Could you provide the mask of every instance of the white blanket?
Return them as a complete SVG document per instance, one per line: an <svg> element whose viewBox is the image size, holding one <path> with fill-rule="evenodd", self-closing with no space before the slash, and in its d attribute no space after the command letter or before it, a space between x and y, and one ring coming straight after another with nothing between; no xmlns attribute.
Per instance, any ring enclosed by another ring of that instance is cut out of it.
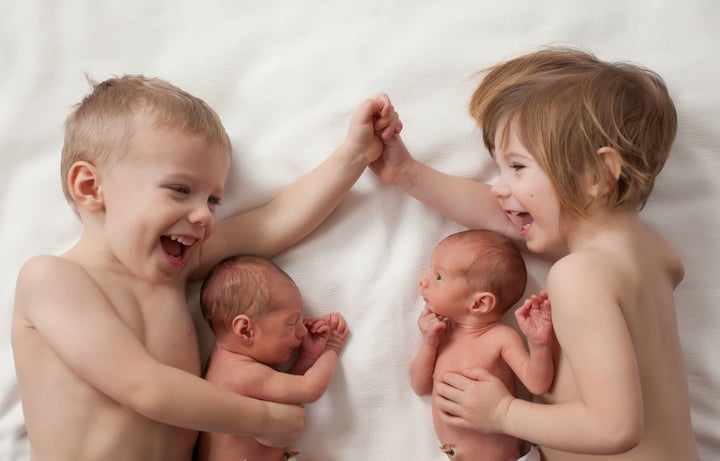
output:
<svg viewBox="0 0 720 461"><path fill-rule="evenodd" d="M379 92L389 93L405 124L403 137L417 159L445 172L491 182L494 171L466 108L480 68L545 44L568 44L587 48L603 59L636 61L664 76L679 112L679 131L676 144L643 216L677 248L686 265L686 278L677 291L677 315L686 358L695 430L703 461L720 460L720 310L714 304L720 297L720 251L718 202L720 198L720 3L716 0L674 0L661 2L493 1L244 1L41 1L0 3L0 382L0 460L26 460L28 453L9 340L14 284L19 266L34 253L61 253L75 241L81 228L60 193L59 162L64 118L88 90L84 72L97 80L130 72L161 77L206 100L221 115L236 149L223 215L263 202L324 159L344 138L350 115L362 99ZM391 187L382 184L368 170L334 214L314 234L276 259L299 284L310 316L338 309L345 315L353 333L326 396L307 407L306 426L295 447L304 460L442 460L432 426L429 400L411 392L407 370L419 340L416 319L421 306L417 282L438 239L461 228ZM547 266L529 257L531 275L528 294L543 288ZM204 352L212 341L200 322ZM195 289L190 304L197 310Z"/></svg>

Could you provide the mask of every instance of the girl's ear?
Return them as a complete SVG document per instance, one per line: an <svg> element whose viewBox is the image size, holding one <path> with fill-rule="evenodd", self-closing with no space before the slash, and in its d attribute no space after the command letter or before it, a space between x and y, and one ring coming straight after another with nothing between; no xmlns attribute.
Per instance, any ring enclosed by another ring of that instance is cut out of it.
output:
<svg viewBox="0 0 720 461"><path fill-rule="evenodd" d="M497 300L494 294L490 292L475 292L472 296L472 303L470 307L470 312L474 314L485 314L489 313L493 311L496 305Z"/></svg>
<svg viewBox="0 0 720 461"><path fill-rule="evenodd" d="M235 336L242 341L247 344L252 344L254 340L254 324L252 318L244 314L240 314L233 319L232 324L232 331Z"/></svg>
<svg viewBox="0 0 720 461"><path fill-rule="evenodd" d="M78 161L71 166L68 172L68 186L69 192L75 204L76 209L81 210L85 210L92 213L104 210L104 203L99 173L97 169L92 163L85 161Z"/></svg>
<svg viewBox="0 0 720 461"><path fill-rule="evenodd" d="M597 151L597 154L604 165L612 182L604 184L600 182L599 178L595 178L591 185L590 194L596 198L609 192L615 185L619 179L621 174L623 161L622 158L617 150L611 147L606 146L601 148Z"/></svg>

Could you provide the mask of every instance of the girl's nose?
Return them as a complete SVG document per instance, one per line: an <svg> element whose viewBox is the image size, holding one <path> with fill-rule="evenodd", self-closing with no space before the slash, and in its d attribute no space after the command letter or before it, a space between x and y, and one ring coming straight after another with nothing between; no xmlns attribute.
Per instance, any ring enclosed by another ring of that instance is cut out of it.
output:
<svg viewBox="0 0 720 461"><path fill-rule="evenodd" d="M496 198L507 197L509 194L509 190L505 182L500 175L496 180L491 187L491 192Z"/></svg>

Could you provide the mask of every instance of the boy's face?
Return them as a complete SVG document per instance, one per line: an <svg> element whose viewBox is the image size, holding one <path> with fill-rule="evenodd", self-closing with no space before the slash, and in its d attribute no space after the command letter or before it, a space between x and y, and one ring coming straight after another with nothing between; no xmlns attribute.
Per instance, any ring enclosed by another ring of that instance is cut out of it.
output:
<svg viewBox="0 0 720 461"><path fill-rule="evenodd" d="M447 242L441 242L436 248L432 256L430 269L420 278L421 295L425 301L425 307L435 314L451 318L456 318L462 313L466 312L473 302L472 297L472 291L466 280L465 273L462 263L464 259L462 252L458 250L458 246Z"/></svg>
<svg viewBox="0 0 720 461"><path fill-rule="evenodd" d="M302 299L299 291L295 284L288 280L281 277L277 277L272 283L271 292L271 311L256 320L254 330L253 357L260 362L271 365L283 363L290 359L293 350L300 346L303 338L308 333L302 318Z"/></svg>
<svg viewBox="0 0 720 461"><path fill-rule="evenodd" d="M186 269L189 262L197 263L199 244L212 234L215 223L215 209L223 194L231 158L220 146L209 144L203 137L185 134L177 130L145 128L139 130L130 140L128 152L115 166L102 172L101 185L105 211L105 233L112 256L136 277L156 283L175 280L181 271Z"/></svg>
<svg viewBox="0 0 720 461"><path fill-rule="evenodd" d="M561 207L554 188L548 176L534 157L521 143L515 127L516 122L511 123L506 141L502 137L503 128L497 130L495 142L496 149L495 157L499 170L499 177L492 187L492 192L498 199L501 207L520 230L521 234L531 251L541 253L562 247L561 220Z"/></svg>

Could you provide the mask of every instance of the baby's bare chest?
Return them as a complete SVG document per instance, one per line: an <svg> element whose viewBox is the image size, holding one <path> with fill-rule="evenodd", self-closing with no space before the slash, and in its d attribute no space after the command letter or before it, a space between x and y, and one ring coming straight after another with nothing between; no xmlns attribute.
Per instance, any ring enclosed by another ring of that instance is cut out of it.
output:
<svg viewBox="0 0 720 461"><path fill-rule="evenodd" d="M436 379L448 371L453 371L458 372L464 369L480 367L493 371L504 364L500 358L499 350L492 341L482 341L476 338L471 340L468 337L460 340L451 340L442 345L438 353L435 366L434 375Z"/></svg>

